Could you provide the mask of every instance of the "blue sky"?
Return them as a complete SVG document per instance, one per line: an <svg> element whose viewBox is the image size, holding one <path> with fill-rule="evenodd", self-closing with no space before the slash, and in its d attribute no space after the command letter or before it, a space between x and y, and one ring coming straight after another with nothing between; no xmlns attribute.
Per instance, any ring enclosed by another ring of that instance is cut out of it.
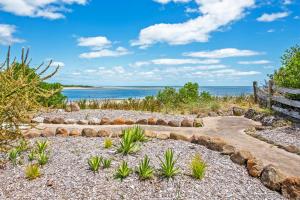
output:
<svg viewBox="0 0 300 200"><path fill-rule="evenodd" d="M66 84L82 84L99 86L106 85L182 85L188 81L197 82L201 85L251 85L253 80L263 81L267 76L280 66L280 57L287 48L300 43L300 2L295 0L165 0L16 0L0 0L0 44L1 56L3 60L8 45L12 45L12 54L18 56L22 47L30 47L33 66L52 59L55 65L61 65L61 71L50 81L56 81Z"/></svg>

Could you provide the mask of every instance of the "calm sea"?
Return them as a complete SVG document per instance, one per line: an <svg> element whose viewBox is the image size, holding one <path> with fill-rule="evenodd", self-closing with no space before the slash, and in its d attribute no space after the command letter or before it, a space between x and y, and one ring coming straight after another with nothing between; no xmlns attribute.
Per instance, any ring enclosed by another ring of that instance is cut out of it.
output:
<svg viewBox="0 0 300 200"><path fill-rule="evenodd" d="M117 99L138 98L142 98L146 96L155 95L159 92L158 91L163 89L165 87L144 87L100 87L96 88L76 89L64 89L63 94L68 97L69 100L88 99ZM251 86L207 86L205 87L201 87L199 92L206 91L213 95L218 96L235 96L251 94L254 92ZM181 87L173 87L178 89Z"/></svg>

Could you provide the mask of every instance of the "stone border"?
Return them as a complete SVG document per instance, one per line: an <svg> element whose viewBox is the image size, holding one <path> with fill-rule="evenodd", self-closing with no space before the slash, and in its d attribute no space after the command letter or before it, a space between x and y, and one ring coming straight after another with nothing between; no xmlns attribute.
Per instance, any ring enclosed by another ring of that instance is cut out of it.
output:
<svg viewBox="0 0 300 200"><path fill-rule="evenodd" d="M159 133L153 131L149 131L145 130L145 134L147 137L160 139L165 140L169 139L187 141L196 144L202 145L211 150L219 152L224 155L228 155L232 161L237 164L245 166L250 176L255 177L260 179L263 185L264 185L270 189L276 191L280 193L285 197L291 199L300 199L300 177L289 177L287 176L273 165L272 164L265 166L262 161L252 155L249 151L241 150L236 149L235 147L226 143L222 138L218 137L213 137L202 135L197 135L181 133L167 132L159 131ZM77 129L68 130L67 128L59 127L55 130L48 128L42 130L32 129L24 133L25 138L61 136L67 137L68 136L101 137L119 137L121 133L120 131L116 132L113 132L105 130L96 130L92 128L85 128L80 131Z"/></svg>
<svg viewBox="0 0 300 200"><path fill-rule="evenodd" d="M256 134L256 130L259 130L260 128L261 127L256 128L250 128L245 130L244 132L248 135L262 141L275 146L286 151L290 153L293 153L297 155L300 155L300 149L293 145L283 145L275 142L271 140L260 135Z"/></svg>
<svg viewBox="0 0 300 200"><path fill-rule="evenodd" d="M68 124L89 125L131 125L135 124L140 125L157 125L161 126L182 127L202 127L204 126L202 118L195 118L194 120L184 119L181 121L174 120L168 121L161 119L152 118L144 119L140 119L136 121L134 121L130 119L119 118L111 119L105 117L101 119L95 118L93 118L89 120L83 120L67 119L59 117L51 118L40 118L38 117L31 120L32 123L36 123L57 124Z"/></svg>

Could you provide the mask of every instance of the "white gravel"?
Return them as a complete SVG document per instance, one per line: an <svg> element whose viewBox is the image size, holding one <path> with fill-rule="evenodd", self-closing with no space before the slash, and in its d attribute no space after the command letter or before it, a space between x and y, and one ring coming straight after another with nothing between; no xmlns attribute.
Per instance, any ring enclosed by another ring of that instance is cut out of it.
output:
<svg viewBox="0 0 300 200"><path fill-rule="evenodd" d="M102 148L103 138L86 138L82 137L72 138L54 137L49 139L51 144L49 149L51 153L50 161L46 166L42 168L42 176L35 180L29 181L24 178L24 171L25 165L14 167L9 164L5 170L0 170L0 199L20 199L24 200L29 199L131 199L204 199L252 199L285 199L278 193L270 190L263 186L259 180L248 175L245 168L230 161L229 157L207 149L202 146L181 141L167 140L166 141L154 139L144 144L139 152L135 155L123 156L116 154L116 147L109 150ZM157 156L162 156L164 151L169 148L174 148L175 155L179 156L177 166L181 169L181 173L171 180L162 179L157 176L153 179L148 181L139 181L136 174L132 174L122 182L113 178L113 174L121 161L125 160L129 162L129 166L133 167L137 165L140 159L146 154L150 157L152 165L157 169L159 168L159 161ZM188 167L191 157L196 153L200 153L208 165L208 169L204 179L200 181L194 179L189 176L190 172ZM88 170L87 159L93 155L101 155L107 158L113 158L112 167L95 174ZM47 186L47 181L53 182L53 186ZM113 141L117 144L117 138ZM30 141L33 143L35 139Z"/></svg>
<svg viewBox="0 0 300 200"><path fill-rule="evenodd" d="M52 118L57 117L61 117L65 119L72 119L79 120L96 118L100 119L104 117L107 117L113 120L120 117L133 120L146 119L153 117L153 118L162 119L169 121L171 120L180 121L187 118L192 120L197 116L195 115L179 115L165 114L153 112L154 113L143 111L138 111L116 110L109 110L91 109L87 109L85 110L81 110L77 112L66 112L62 110L58 110L51 112L47 113L43 113L37 116L43 117L47 117Z"/></svg>
<svg viewBox="0 0 300 200"><path fill-rule="evenodd" d="M257 131L256 134L261 136L269 140L275 142L273 143L279 144L285 146L293 145L300 149L300 130L299 128L285 127L281 127L283 128L278 128L270 130Z"/></svg>

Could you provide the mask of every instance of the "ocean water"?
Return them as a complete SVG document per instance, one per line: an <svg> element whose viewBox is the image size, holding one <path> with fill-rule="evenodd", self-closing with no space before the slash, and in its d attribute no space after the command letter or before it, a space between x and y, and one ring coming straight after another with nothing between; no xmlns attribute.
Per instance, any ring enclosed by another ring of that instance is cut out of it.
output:
<svg viewBox="0 0 300 200"><path fill-rule="evenodd" d="M146 96L157 95L158 91L164 89L164 87L144 87L101 87L95 88L75 89L64 89L63 94L68 97L69 100L88 99L117 99L138 98L142 98ZM252 94L253 90L251 86L205 86L200 88L199 92L206 91L215 96L235 96ZM173 87L178 89L181 87Z"/></svg>

